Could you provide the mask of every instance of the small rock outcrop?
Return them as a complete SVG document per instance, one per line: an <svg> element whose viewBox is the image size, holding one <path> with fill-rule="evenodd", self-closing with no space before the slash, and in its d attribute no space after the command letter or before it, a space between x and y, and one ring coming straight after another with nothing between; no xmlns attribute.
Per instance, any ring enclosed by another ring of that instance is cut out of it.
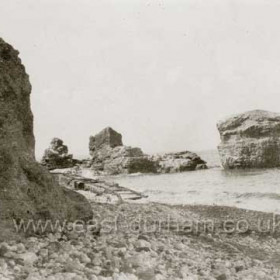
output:
<svg viewBox="0 0 280 280"><path fill-rule="evenodd" d="M168 153L161 156L161 155L157 156L153 156L152 159L153 161L157 162L158 169L158 173L175 173L179 172L192 171L198 169L207 169L207 166L205 161L200 158L197 154L187 151L183 151L185 152L172 153Z"/></svg>
<svg viewBox="0 0 280 280"><path fill-rule="evenodd" d="M196 154L189 152L171 153L163 155L151 156L144 154L141 149L127 146L123 146L121 134L115 131L111 128L106 128L94 137L90 137L90 142L89 146L91 158L91 168L97 172L111 175L120 174L143 173L169 173L189 171L197 169L203 169L207 168L206 163Z"/></svg>
<svg viewBox="0 0 280 280"><path fill-rule="evenodd" d="M42 165L47 167L50 170L58 169L69 168L73 167L77 162L77 160L74 160L72 154L68 154L68 146L64 145L62 140L58 138L53 138L52 140L49 148L45 150L45 152L41 162Z"/></svg>
<svg viewBox="0 0 280 280"><path fill-rule="evenodd" d="M220 122L217 125L221 139L221 143L218 147L222 165L226 169L264 168L280 167L280 114L270 112L261 110L254 110L237 115Z"/></svg>
<svg viewBox="0 0 280 280"><path fill-rule="evenodd" d="M23 65L18 57L18 51L14 50L12 46L6 43L0 37L0 226L1 230L0 235L0 239L6 239L13 236L15 232L14 221L19 222L22 220L64 220L73 221L77 219L84 219L91 218L92 212L90 205L83 196L73 191L68 190L57 185L52 176L41 166L36 162L34 153L35 143L33 132L33 116L30 107L30 99L31 87L28 76Z"/></svg>

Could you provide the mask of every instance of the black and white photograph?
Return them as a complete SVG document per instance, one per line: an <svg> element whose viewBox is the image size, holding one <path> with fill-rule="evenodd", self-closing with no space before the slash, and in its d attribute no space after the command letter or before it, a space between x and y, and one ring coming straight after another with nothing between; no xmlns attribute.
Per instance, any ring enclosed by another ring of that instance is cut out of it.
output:
<svg viewBox="0 0 280 280"><path fill-rule="evenodd" d="M280 280L280 0L0 0L0 280Z"/></svg>

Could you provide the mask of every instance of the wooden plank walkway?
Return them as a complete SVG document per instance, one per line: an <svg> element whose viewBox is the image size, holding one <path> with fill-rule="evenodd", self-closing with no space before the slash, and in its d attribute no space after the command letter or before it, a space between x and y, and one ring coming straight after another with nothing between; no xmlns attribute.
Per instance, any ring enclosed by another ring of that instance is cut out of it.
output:
<svg viewBox="0 0 280 280"><path fill-rule="evenodd" d="M93 194L98 197L105 196L107 195L107 197L114 196L116 197L117 203L122 203L126 201L137 200L143 199L148 197L141 193L119 185L118 183L105 181L100 179L93 179L67 173L52 172L58 179L59 183L64 186L68 188L73 189L77 191L82 191L89 192ZM114 200L116 199L111 199Z"/></svg>

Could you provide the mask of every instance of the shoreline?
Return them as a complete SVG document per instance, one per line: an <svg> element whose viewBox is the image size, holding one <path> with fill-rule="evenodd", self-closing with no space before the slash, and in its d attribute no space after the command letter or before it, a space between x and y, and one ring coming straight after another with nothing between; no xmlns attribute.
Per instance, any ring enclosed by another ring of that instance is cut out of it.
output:
<svg viewBox="0 0 280 280"><path fill-rule="evenodd" d="M39 279L52 280L178 280L232 280L236 279L267 280L280 279L280 215L228 206L171 204L152 202L136 203L132 201L124 201L116 203L97 202L95 198L87 197L93 212L93 219L87 222L77 221L65 224L59 223L53 232L36 233L19 240L11 240L0 243L0 278L4 280L35 280ZM38 228L35 219L31 226ZM107 194L102 192L101 197ZM101 184L97 179L96 183Z"/></svg>
<svg viewBox="0 0 280 280"><path fill-rule="evenodd" d="M111 176L107 175L97 175L91 176L83 172L91 172L91 169L86 168L82 168L78 170L71 168L69 169L65 169L65 171L70 173L70 176L73 176L73 174L77 174L85 179L100 180L104 182L108 182L111 184L119 184L119 179L129 178L150 177L167 176L165 177L172 176L183 176L186 174L185 172L181 173L149 174L141 173L127 174L115 175ZM187 205L193 207L203 206L207 207L214 206L225 207L225 208L229 207L251 211L261 212L265 213L270 214L280 215L280 211L274 211L269 209L265 210L259 210L252 208L247 208L242 205L218 204L215 202L209 202L209 204L201 203L188 203L180 202L178 203L153 200L155 201L149 200L149 195L144 195L140 190L131 186L124 186L122 187L132 191L143 195L143 199L136 202L143 203L155 203L164 204L172 206L182 206ZM219 167L211 167L205 170L199 170L195 171L196 174L202 172L221 171L225 174L233 174L237 173L240 174L240 170L224 170ZM266 171L266 169L256 170L255 169L251 170L243 170L244 174L247 174L252 172L257 173L261 172ZM88 197L86 192L81 193L89 199L93 199ZM63 171L61 175L65 174ZM274 170L280 170L275 168ZM272 169L267 169L270 171ZM148 199L145 201L143 200Z"/></svg>

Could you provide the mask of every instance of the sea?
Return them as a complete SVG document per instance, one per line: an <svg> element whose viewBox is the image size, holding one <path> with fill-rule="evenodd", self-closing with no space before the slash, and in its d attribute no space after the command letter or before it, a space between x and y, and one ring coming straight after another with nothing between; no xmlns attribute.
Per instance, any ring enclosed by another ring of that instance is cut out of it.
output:
<svg viewBox="0 0 280 280"><path fill-rule="evenodd" d="M108 179L128 188L141 192L148 196L141 202L154 202L184 205L188 204L195 205L208 205L231 206L247 209L280 214L280 169L237 170L225 170L221 167L218 152L214 150L208 151L197 152L200 157L207 161L209 169L172 174L151 175L143 174L134 174L109 177Z"/></svg>

